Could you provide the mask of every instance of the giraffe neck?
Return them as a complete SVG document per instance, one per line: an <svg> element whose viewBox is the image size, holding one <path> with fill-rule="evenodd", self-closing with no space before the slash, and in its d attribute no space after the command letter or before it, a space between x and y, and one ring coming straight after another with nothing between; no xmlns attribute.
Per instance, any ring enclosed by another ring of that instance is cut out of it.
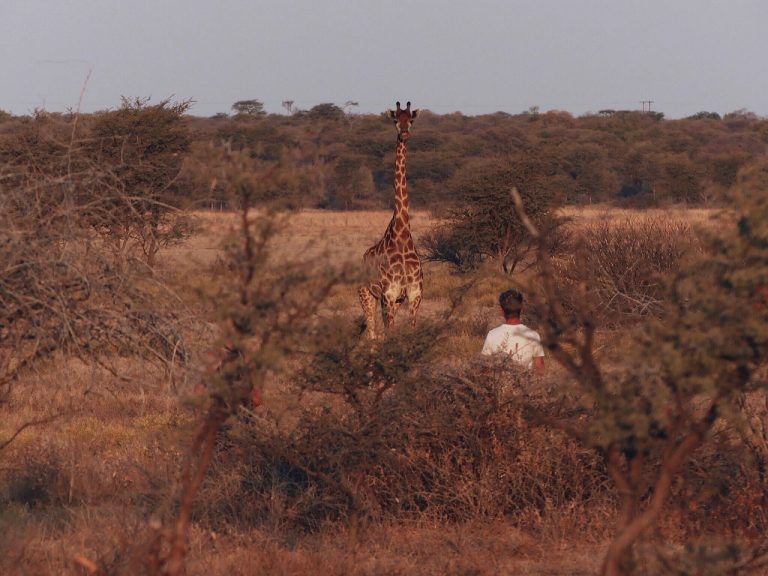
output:
<svg viewBox="0 0 768 576"><path fill-rule="evenodd" d="M395 204L394 219L402 221L409 228L409 202L407 190L406 175L406 144L399 140L396 147L395 166Z"/></svg>

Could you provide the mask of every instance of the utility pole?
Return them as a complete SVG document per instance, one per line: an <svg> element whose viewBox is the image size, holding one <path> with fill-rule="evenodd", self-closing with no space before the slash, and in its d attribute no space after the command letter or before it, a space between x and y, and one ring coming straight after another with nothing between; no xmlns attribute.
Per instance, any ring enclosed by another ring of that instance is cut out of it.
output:
<svg viewBox="0 0 768 576"><path fill-rule="evenodd" d="M646 103L647 105L647 112L651 112L652 111L651 106L654 102L653 100L641 100L642 107L642 111L646 113Z"/></svg>

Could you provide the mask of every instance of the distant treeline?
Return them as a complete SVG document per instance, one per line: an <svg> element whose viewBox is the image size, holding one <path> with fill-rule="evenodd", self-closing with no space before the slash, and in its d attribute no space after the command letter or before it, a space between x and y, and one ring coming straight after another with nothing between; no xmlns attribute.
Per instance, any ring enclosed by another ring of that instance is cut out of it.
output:
<svg viewBox="0 0 768 576"><path fill-rule="evenodd" d="M768 120L742 109L722 116L705 111L685 119L667 120L659 113L607 110L579 117L560 111L540 113L534 108L529 112L513 115L501 112L474 117L456 113L439 115L422 108L409 142L408 177L412 206L440 212L458 198L469 174L478 174L492 168L513 170L518 187L535 195L538 191L569 204L610 203L639 206L675 203L716 204L728 197L741 169L766 153L768 142ZM277 188L265 191L265 197L282 199L290 205L334 209L360 209L385 208L391 205L395 136L395 130L384 114L351 114L335 104L321 104L307 111L293 111L286 115L265 114L257 101L246 101L233 108L237 113L206 118L184 116L183 125L188 132L189 146L183 152L184 166L176 183L183 196L202 205L223 206L226 196L218 192L213 166L221 154L237 154L253 164L254 172L270 168L279 175ZM14 117L0 112L0 137L10 135L16 126L38 122L74 122L74 115L39 113L32 117ZM76 130L79 139L88 139L90 127L100 113L81 116Z"/></svg>

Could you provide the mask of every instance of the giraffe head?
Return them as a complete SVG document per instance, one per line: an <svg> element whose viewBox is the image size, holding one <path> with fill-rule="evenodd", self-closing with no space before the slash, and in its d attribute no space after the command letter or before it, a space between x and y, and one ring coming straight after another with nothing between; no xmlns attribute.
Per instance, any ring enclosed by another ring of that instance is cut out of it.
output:
<svg viewBox="0 0 768 576"><path fill-rule="evenodd" d="M398 141L405 142L409 138L411 125L417 116L419 111L416 109L411 112L411 103L407 102L406 108L402 109L399 100L396 104L396 110L388 109L387 113L394 122L398 136Z"/></svg>

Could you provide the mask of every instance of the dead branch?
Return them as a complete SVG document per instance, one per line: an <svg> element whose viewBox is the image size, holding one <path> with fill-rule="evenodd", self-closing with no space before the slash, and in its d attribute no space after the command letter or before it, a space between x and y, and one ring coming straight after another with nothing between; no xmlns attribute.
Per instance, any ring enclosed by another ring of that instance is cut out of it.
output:
<svg viewBox="0 0 768 576"><path fill-rule="evenodd" d="M30 428L48 424L58 419L71 414L71 412L62 412L57 414L52 415L42 418L26 422L15 430L15 432L6 440L0 443L0 452L6 448L24 431Z"/></svg>

